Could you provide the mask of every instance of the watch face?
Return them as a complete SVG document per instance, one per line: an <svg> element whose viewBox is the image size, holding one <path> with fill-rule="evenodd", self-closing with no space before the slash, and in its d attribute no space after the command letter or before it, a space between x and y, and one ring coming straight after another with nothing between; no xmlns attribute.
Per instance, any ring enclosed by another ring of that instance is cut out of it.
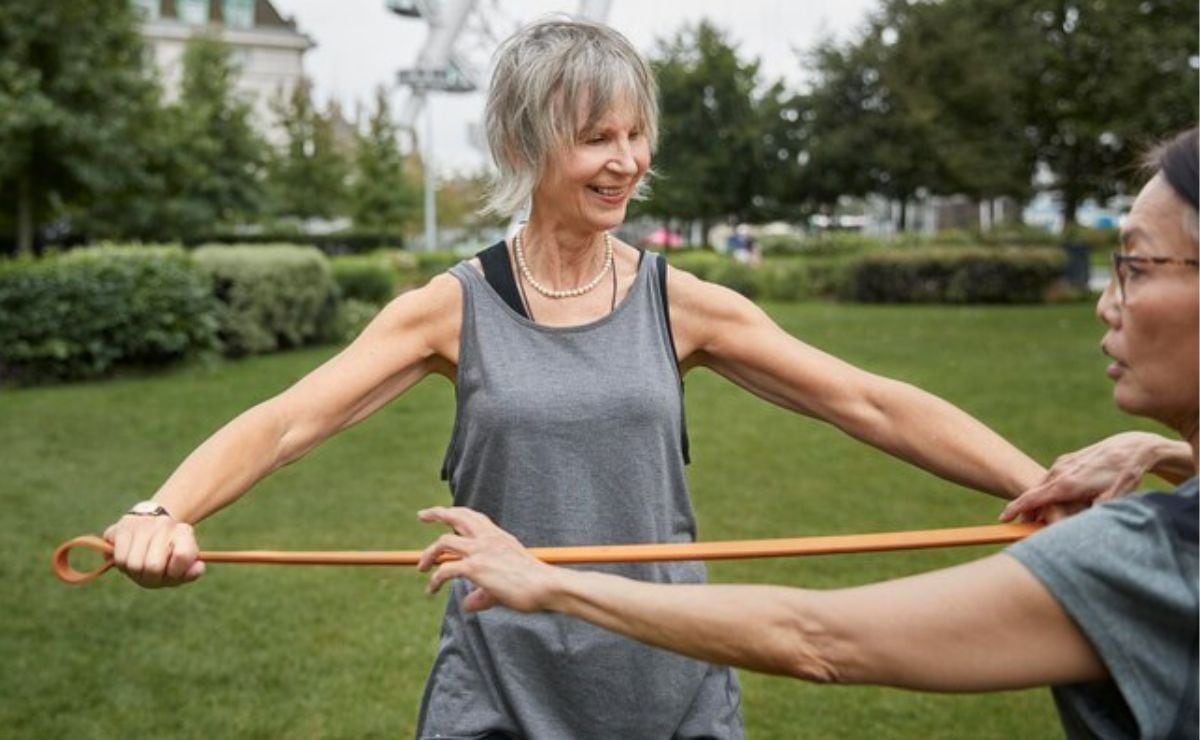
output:
<svg viewBox="0 0 1200 740"><path fill-rule="evenodd" d="M129 510L129 514L152 516L164 515L167 513L165 509L156 503L149 501L144 501L136 504Z"/></svg>

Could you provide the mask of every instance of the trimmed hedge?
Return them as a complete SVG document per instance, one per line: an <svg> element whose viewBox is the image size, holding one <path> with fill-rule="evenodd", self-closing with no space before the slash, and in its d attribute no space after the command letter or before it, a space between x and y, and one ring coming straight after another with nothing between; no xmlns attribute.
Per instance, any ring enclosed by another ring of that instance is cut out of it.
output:
<svg viewBox="0 0 1200 740"><path fill-rule="evenodd" d="M343 299L352 299L380 306L388 302L395 296L398 274L388 265L389 261L386 256L378 254L357 256L341 256L330 259L333 273Z"/></svg>
<svg viewBox="0 0 1200 740"><path fill-rule="evenodd" d="M1061 250L1034 248L970 248L948 249L929 248L913 250L891 250L864 256L850 266L838 292L840 298L867 303L1034 303L1043 301L1049 288L1063 273L1065 259Z"/></svg>
<svg viewBox="0 0 1200 740"><path fill-rule="evenodd" d="M266 232L255 234L218 233L199 238L189 244L220 244L233 246L248 245L268 245L289 244L303 246L313 246L330 255L337 255L365 253L384 248L403 249L405 245L402 237L396 234L385 234L353 231L324 234L306 234L298 229L274 229Z"/></svg>
<svg viewBox="0 0 1200 740"><path fill-rule="evenodd" d="M179 247L108 247L78 250L38 261L21 260L0 264L0 377L25 382L94 378L122 365L157 365L217 349L220 306L213 295L210 280Z"/></svg>
<svg viewBox="0 0 1200 740"><path fill-rule="evenodd" d="M223 305L220 333L227 354L234 356L260 353L338 338L338 289L328 261L317 248L291 245L234 246L209 245L194 250L193 259L212 277L215 294Z"/></svg>

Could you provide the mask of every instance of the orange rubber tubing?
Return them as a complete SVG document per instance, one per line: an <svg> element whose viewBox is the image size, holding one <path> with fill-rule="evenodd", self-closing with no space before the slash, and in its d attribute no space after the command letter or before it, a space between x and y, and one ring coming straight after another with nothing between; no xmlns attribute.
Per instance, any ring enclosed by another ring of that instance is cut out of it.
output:
<svg viewBox="0 0 1200 740"><path fill-rule="evenodd" d="M531 554L547 563L565 564L627 563L661 561L720 560L889 551L1006 543L1021 540L1041 527L1035 524L1004 524L998 525L846 535L669 544L636 544L530 548ZM399 551L201 551L198 558L207 563L234 563L251 564L415 566L420 558L421 550ZM112 567L112 545L99 536L81 536L65 542L55 550L52 560L55 575L67 584L82 584L97 578ZM71 568L68 555L73 548L92 549L105 558L97 569L85 572ZM458 558L450 555L440 558L438 563Z"/></svg>

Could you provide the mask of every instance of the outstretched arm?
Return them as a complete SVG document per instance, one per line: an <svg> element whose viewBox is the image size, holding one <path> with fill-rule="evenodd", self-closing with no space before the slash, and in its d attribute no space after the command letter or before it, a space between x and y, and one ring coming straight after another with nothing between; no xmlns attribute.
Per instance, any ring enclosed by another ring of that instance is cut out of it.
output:
<svg viewBox="0 0 1200 740"><path fill-rule="evenodd" d="M464 604L469 609L484 609L498 604L522 611L554 611L571 615L648 643L707 661L820 682L865 683L947 692L997 690L1100 679L1108 674L1089 643L1043 585L1017 560L1002 554L944 570L856 588L822 591L766 586L648 584L602 573L555 568L535 560L517 541L482 515L468 509L434 508L420 512L424 521L445 523L456 529L426 549L420 568L427 571L444 552L463 557L439 566L429 582L433 591L452 578L465 577L476 587Z"/></svg>
<svg viewBox="0 0 1200 740"><path fill-rule="evenodd" d="M677 351L683 367L705 366L755 394L773 403L832 423L847 434L956 483L1011 499L1035 483L1045 472L1041 466L983 424L951 404L913 386L866 372L812 347L787 334L753 303L728 289L702 281L686 273L672 269L669 293Z"/></svg>
<svg viewBox="0 0 1200 740"><path fill-rule="evenodd" d="M455 278L447 275L436 278L427 286L394 299L346 349L278 395L246 411L214 433L184 460L153 497L171 516L123 516L104 533L114 547L114 564L142 586L154 587L192 581L203 573L203 564L196 560L197 547L191 525L233 502L263 477L302 456L329 436L360 421L432 372L448 372L456 358L461 295Z"/></svg>

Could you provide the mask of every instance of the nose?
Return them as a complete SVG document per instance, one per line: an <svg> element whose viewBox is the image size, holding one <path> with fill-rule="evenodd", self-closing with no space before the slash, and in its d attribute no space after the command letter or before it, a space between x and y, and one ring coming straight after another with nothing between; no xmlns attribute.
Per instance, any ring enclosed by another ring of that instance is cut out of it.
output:
<svg viewBox="0 0 1200 740"><path fill-rule="evenodd" d="M633 143L627 138L623 138L615 142L613 152L609 162L609 167L618 173L629 175L636 174L638 167L636 159L634 155Z"/></svg>
<svg viewBox="0 0 1200 740"><path fill-rule="evenodd" d="M1103 323L1112 328L1116 328L1120 322L1121 312L1117 294L1117 287L1116 278L1114 275L1102 293L1097 303L1096 310L1096 316Z"/></svg>

